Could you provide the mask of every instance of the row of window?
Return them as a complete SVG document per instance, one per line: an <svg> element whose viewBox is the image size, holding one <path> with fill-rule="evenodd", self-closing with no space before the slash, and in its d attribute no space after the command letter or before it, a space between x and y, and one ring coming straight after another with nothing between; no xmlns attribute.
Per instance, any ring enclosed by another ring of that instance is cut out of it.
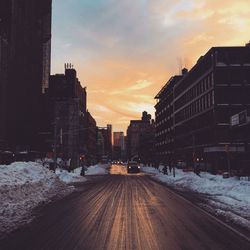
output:
<svg viewBox="0 0 250 250"><path fill-rule="evenodd" d="M160 136L167 133L171 131L173 127L169 128L171 127L169 127L165 129L160 131L161 132L156 133L156 137L159 136Z"/></svg>
<svg viewBox="0 0 250 250"><path fill-rule="evenodd" d="M162 114L167 111L167 109L171 108L170 107L170 104L169 104L159 112L156 112L156 117L160 116Z"/></svg>
<svg viewBox="0 0 250 250"><path fill-rule="evenodd" d="M162 120L158 122L157 121L156 127L158 127L165 123L169 120L171 120L172 116L168 116L166 117Z"/></svg>
<svg viewBox="0 0 250 250"><path fill-rule="evenodd" d="M157 153L159 155L165 155L172 154L174 152L172 151L166 151Z"/></svg>
<svg viewBox="0 0 250 250"><path fill-rule="evenodd" d="M184 108L176 114L176 121L177 123L184 120L188 119L197 114L204 111L204 110L208 109L212 106L214 105L214 91L212 91L208 93Z"/></svg>
<svg viewBox="0 0 250 250"><path fill-rule="evenodd" d="M154 144L157 146L160 146L168 144L174 142L174 139L172 138L168 138L170 139L167 139L158 143Z"/></svg>
<svg viewBox="0 0 250 250"><path fill-rule="evenodd" d="M246 67L236 67L230 68L226 67L224 68L220 68L215 71L215 80L217 84L224 84L229 85L233 84L234 85L249 84L250 82L250 75L249 66L244 66Z"/></svg>
<svg viewBox="0 0 250 250"><path fill-rule="evenodd" d="M210 74L204 78L198 83L186 92L180 99L175 102L175 108L178 109L187 103L191 101L213 87L214 83L213 74Z"/></svg>

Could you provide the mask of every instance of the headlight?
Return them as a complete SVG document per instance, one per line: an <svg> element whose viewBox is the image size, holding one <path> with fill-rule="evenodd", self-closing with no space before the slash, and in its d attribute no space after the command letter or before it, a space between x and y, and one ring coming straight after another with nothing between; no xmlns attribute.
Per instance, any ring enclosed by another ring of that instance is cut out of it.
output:
<svg viewBox="0 0 250 250"><path fill-rule="evenodd" d="M128 167L131 168L131 166Z"/></svg>
<svg viewBox="0 0 250 250"><path fill-rule="evenodd" d="M140 168L140 166L137 167Z"/></svg>

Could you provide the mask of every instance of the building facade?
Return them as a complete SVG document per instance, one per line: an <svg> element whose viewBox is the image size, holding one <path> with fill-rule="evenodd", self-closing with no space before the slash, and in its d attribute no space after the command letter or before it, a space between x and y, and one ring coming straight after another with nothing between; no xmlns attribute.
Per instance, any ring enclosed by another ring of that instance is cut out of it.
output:
<svg viewBox="0 0 250 250"><path fill-rule="evenodd" d="M148 152L147 157L148 159L149 157L152 162L154 157L151 153L150 153L152 149L153 148L150 148L155 146L148 143L142 143L144 138L149 136L150 134L153 138L147 139L148 142L154 140L154 129L154 123L151 119L151 115L145 111L142 113L142 117L141 120L131 120L129 125L127 129L127 156L129 160L134 159L139 159L142 161L146 161L146 159L144 159L145 153L145 151ZM142 157L143 159L140 158Z"/></svg>
<svg viewBox="0 0 250 250"><path fill-rule="evenodd" d="M98 133L102 134L101 135L101 137L99 134L99 138L103 138L103 147L104 151L102 156L100 157L106 158L108 160L112 160L112 126L111 124L107 124L107 127L98 127Z"/></svg>
<svg viewBox="0 0 250 250"><path fill-rule="evenodd" d="M97 128L95 119L93 118L91 114L87 111L85 117L85 125L83 129L85 137L84 135L84 137L86 145L86 151L85 155L86 159L88 165L94 165L97 161Z"/></svg>
<svg viewBox="0 0 250 250"><path fill-rule="evenodd" d="M250 155L249 148L250 139L248 135L247 129L238 130L241 136L236 136L232 129L230 122L232 116L245 110L249 110L250 104L250 46L243 47L216 47L212 48L202 57L198 61L194 67L181 79L174 85L174 108L173 112L174 124L174 147L176 160L185 161L187 166L201 166L212 171L216 171L220 169L228 169L239 170L244 164L241 159L247 162Z"/></svg>
<svg viewBox="0 0 250 250"><path fill-rule="evenodd" d="M169 80L159 92L155 97L157 103L155 106L155 148L156 158L160 161L168 164L172 164L174 157L174 121L173 112L174 96L174 92L173 94L175 84L178 82L187 71L183 70L183 75L172 76Z"/></svg>
<svg viewBox="0 0 250 250"><path fill-rule="evenodd" d="M5 141L6 125L6 113L7 109L6 104L7 106L6 99L6 93L8 70L8 62L10 35L10 26L11 8L10 1L6 0L4 0L0 2L0 150L5 148L6 140Z"/></svg>
<svg viewBox="0 0 250 250"><path fill-rule="evenodd" d="M65 74L58 74L50 76L49 88L47 94L48 110L44 112L47 113L49 118L48 120L48 124L54 124L53 127L49 126L53 143L52 142L53 149L57 154L66 159L71 158L77 165L79 160L80 155L86 156L88 151L87 144L87 139L92 139L91 135L92 135L87 127L93 121L86 109L86 99L87 97L86 88L82 87L80 82L77 77L77 73L71 64L65 64Z"/></svg>
<svg viewBox="0 0 250 250"><path fill-rule="evenodd" d="M123 149L124 151L124 132L113 132L113 145L116 146L120 146L122 150Z"/></svg>
<svg viewBox="0 0 250 250"><path fill-rule="evenodd" d="M1 47L1 71L4 70L4 79L1 83L1 98L3 108L0 112L1 134L0 132L1 139L4 143L5 147L14 150L21 150L25 149L30 150L39 148L39 142L38 137L40 130L40 123L41 119L40 114L43 89L48 83L50 71L50 50L51 28L51 0L40 0L36 1L28 0L19 1L15 0L9 1L3 0L0 7L1 31L0 45Z"/></svg>
<svg viewBox="0 0 250 250"><path fill-rule="evenodd" d="M113 159L116 160L124 160L125 156L125 148L124 133L122 132L113 132Z"/></svg>

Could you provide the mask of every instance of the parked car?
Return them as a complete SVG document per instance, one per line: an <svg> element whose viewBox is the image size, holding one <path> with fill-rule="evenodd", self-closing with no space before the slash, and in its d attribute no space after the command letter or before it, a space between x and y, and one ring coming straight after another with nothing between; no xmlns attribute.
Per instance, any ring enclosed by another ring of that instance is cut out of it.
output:
<svg viewBox="0 0 250 250"><path fill-rule="evenodd" d="M139 173L140 171L140 166L137 162L133 161L129 161L127 165L127 172L130 173Z"/></svg>

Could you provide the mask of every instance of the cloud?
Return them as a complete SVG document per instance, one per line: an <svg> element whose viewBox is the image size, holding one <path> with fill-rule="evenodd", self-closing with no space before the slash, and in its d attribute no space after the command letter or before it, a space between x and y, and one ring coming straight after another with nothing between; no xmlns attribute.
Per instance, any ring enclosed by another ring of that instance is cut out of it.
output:
<svg viewBox="0 0 250 250"><path fill-rule="evenodd" d="M105 106L104 105L94 104L93 107L93 109L99 112L104 113L111 113L112 111L112 110Z"/></svg>
<svg viewBox="0 0 250 250"><path fill-rule="evenodd" d="M72 62L77 70L82 85L87 86L88 96L88 108L96 118L98 124L103 125L111 122L117 129L125 131L130 119L140 118L140 112L146 109L152 113L154 109L154 97L171 76L179 73L180 66L193 66L199 57L208 51L211 46L244 45L250 38L250 15L249 0L122 0L53 0L53 22L52 73L62 72L64 62Z"/></svg>
<svg viewBox="0 0 250 250"><path fill-rule="evenodd" d="M153 83L149 81L145 80L140 80L136 82L136 84L130 87L129 86L129 90L139 90L144 89L152 85Z"/></svg>

